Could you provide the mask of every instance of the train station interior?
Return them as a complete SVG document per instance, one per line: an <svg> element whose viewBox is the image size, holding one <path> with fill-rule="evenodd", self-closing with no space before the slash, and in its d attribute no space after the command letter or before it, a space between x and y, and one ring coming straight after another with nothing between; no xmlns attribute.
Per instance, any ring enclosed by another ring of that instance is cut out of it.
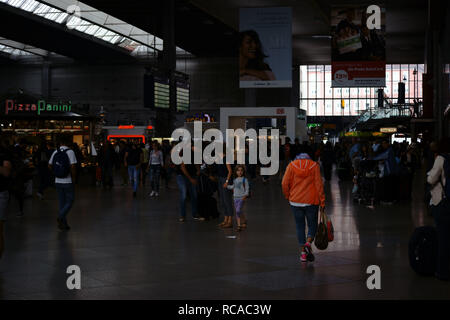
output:
<svg viewBox="0 0 450 320"><path fill-rule="evenodd" d="M450 3L445 0L389 0L383 1L295 0L129 0L0 0L0 300L381 300L450 299L450 35ZM218 145L213 158L230 162L208 163L205 155L209 147ZM226 137L230 130L245 137ZM176 146L191 144L180 153ZM193 155L178 162L175 156ZM182 139L176 132L183 132L190 137Z"/></svg>

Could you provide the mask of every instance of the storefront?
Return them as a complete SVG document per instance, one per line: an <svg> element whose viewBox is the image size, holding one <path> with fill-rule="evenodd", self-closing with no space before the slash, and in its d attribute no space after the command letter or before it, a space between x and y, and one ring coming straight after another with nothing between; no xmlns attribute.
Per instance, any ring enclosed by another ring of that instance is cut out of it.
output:
<svg viewBox="0 0 450 320"><path fill-rule="evenodd" d="M73 112L71 103L53 103L41 100L22 102L14 99L5 99L2 104L2 108L0 111L0 131L3 138L12 138L10 139L25 138L29 143L36 144L43 140L55 141L57 136L63 133L72 135L74 142L80 145L85 143L89 143L93 140L95 126L98 120L96 116L85 115Z"/></svg>
<svg viewBox="0 0 450 320"><path fill-rule="evenodd" d="M104 138L111 143L115 143L122 140L128 143L133 142L145 143L151 138L153 138L154 132L154 127L150 125L148 126L121 125L117 126L103 126L103 132Z"/></svg>

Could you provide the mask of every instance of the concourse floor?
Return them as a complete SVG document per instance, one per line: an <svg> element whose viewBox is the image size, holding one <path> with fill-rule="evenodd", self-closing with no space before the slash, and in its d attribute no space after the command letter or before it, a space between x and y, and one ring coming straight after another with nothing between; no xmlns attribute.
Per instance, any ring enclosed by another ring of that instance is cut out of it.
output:
<svg viewBox="0 0 450 320"><path fill-rule="evenodd" d="M45 200L27 199L24 218L16 218L17 203L12 200L6 225L6 251L0 263L0 299L242 299L450 299L449 284L432 278L417 276L408 265L408 241L414 227L434 223L427 215L423 201L423 175L418 174L414 183L413 201L371 208L353 203L351 196L352 182L339 182L335 174L331 183L326 183L327 211L334 224L335 239L324 252L314 248L316 262L303 264L299 260L294 220L287 202L281 194L280 180L273 178L264 186L260 179L255 182L254 193L246 207L249 222L247 231L239 233L229 229L221 230L217 227L218 221L197 222L193 220L188 206L188 217L185 223L178 222L178 191L174 183L170 189L162 189L158 199L148 197L148 189L138 191L137 199L133 199L131 188L117 185L111 190L105 191L98 187L78 187L74 206L68 219L72 229L68 232L59 232L56 226L57 199L55 189L47 190ZM366 271L369 265L378 265L381 269L381 290L368 290L366 283L369 276ZM78 265L81 269L81 290L67 290L68 265Z"/></svg>

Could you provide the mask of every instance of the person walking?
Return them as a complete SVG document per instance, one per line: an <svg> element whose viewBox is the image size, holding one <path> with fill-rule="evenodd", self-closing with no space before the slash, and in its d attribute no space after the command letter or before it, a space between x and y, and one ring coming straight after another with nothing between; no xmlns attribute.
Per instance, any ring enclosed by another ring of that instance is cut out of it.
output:
<svg viewBox="0 0 450 320"><path fill-rule="evenodd" d="M282 181L282 189L285 197L289 202L295 219L298 242L300 246L301 253L300 258L300 262L313 261L314 259L311 245L314 239L317 230L318 222L318 212L319 206L322 214L324 212L325 204L325 197L323 189L323 182L321 177L319 164L311 159L307 153L302 153L297 156L295 160L288 165L287 169ZM308 231L307 238L305 235L305 217L308 225Z"/></svg>
<svg viewBox="0 0 450 320"><path fill-rule="evenodd" d="M39 181L38 190L36 194L39 199L42 200L44 199L44 193L45 189L49 186L50 175L48 167L48 163L50 155L48 147L46 143L42 142L40 146L34 156L33 161L38 172L38 179Z"/></svg>
<svg viewBox="0 0 450 320"><path fill-rule="evenodd" d="M67 216L73 204L75 196L74 184L74 180L76 176L76 167L77 161L75 153L68 146L71 142L71 138L68 136L62 136L60 139L60 147L56 149L49 159L49 168L53 171L55 178L55 187L58 195L59 211L57 221L59 230L71 230L67 222Z"/></svg>
<svg viewBox="0 0 450 320"><path fill-rule="evenodd" d="M149 160L148 164L150 169L150 177L152 192L148 195L151 197L156 196L154 197L159 197L160 179L162 166L164 163L163 156L163 152L159 148L158 142L154 141L152 144L152 149L149 156Z"/></svg>
<svg viewBox="0 0 450 320"><path fill-rule="evenodd" d="M140 165L142 162L143 155L141 149L135 144L137 143L132 143L125 153L124 159L124 163L125 167L128 167L128 173L130 184L133 188L133 197L136 198L139 181Z"/></svg>
<svg viewBox="0 0 450 320"><path fill-rule="evenodd" d="M237 165L235 169L235 175L237 177L233 180L233 184L227 186L227 189L233 190L233 194L234 206L236 214L237 230L239 232L243 230L247 227L247 220L244 214L244 205L249 195L249 182L245 175L245 167L241 165Z"/></svg>

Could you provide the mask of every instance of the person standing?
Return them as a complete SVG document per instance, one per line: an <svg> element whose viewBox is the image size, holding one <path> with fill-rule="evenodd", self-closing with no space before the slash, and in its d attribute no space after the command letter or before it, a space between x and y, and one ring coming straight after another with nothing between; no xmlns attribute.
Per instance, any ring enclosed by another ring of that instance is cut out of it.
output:
<svg viewBox="0 0 450 320"><path fill-rule="evenodd" d="M136 198L139 181L140 165L142 162L143 155L141 149L134 143L132 143L125 153L124 159L124 163L125 167L128 167L128 172L130 183L133 187L133 197Z"/></svg>
<svg viewBox="0 0 450 320"><path fill-rule="evenodd" d="M293 145L289 142L291 141L289 137L285 137L285 142L282 146L280 143L280 149L281 147L280 154L280 178L282 178L286 169L288 165L291 161L293 152L295 151Z"/></svg>
<svg viewBox="0 0 450 320"><path fill-rule="evenodd" d="M125 155L128 149L124 141L120 141L119 144L119 152L118 156L120 168L120 172L122 180L122 186L128 186L129 177L128 174L128 169L126 165L125 164Z"/></svg>
<svg viewBox="0 0 450 320"><path fill-rule="evenodd" d="M59 230L71 230L67 222L67 216L73 204L75 196L74 184L74 180L76 176L76 168L77 160L74 151L67 146L71 144L71 138L68 136L62 136L60 139L60 145L51 156L49 162L50 171L51 169L55 176L55 187L58 195L59 211L57 221Z"/></svg>
<svg viewBox="0 0 450 320"><path fill-rule="evenodd" d="M225 153L224 151L220 153L220 155L222 162L216 165L216 173L218 180L218 192L219 200L220 204L224 211L224 221L218 225L223 228L232 228L233 226L232 218L233 214L233 192L227 188L228 184L231 182L232 170L231 164L226 163Z"/></svg>
<svg viewBox="0 0 450 320"><path fill-rule="evenodd" d="M287 169L282 181L282 188L284 195L289 202L295 219L298 242L301 250L300 262L313 261L314 259L311 245L314 239L318 225L318 210L320 205L321 214L324 212L325 204L325 196L323 188L323 182L321 177L319 164L311 159L307 153L302 153L297 156L295 160L288 165ZM305 238L305 217L308 225L308 234Z"/></svg>
<svg viewBox="0 0 450 320"><path fill-rule="evenodd" d="M144 189L145 187L146 181L146 177L149 172L149 167L148 169L149 163L150 146L147 142L147 144L141 144L141 148L143 156L142 158L141 169L141 185Z"/></svg>
<svg viewBox="0 0 450 320"><path fill-rule="evenodd" d="M438 249L437 268L435 276L441 280L450 280L450 196L448 191L449 187L450 165L450 150L449 141L443 139L439 144L437 152L435 154L435 160L432 168L427 174L427 181L431 186L431 198L430 202L432 214L434 218L437 231L438 243Z"/></svg>
<svg viewBox="0 0 450 320"><path fill-rule="evenodd" d="M160 178L162 167L164 163L163 156L163 152L159 148L158 142L154 141L152 144L152 151L150 152L148 164L150 168L150 176L151 186L152 190L149 197L159 197Z"/></svg>
<svg viewBox="0 0 450 320"><path fill-rule="evenodd" d="M4 251L4 225L6 218L6 211L9 200L9 194L8 190L10 183L10 178L12 166L7 150L2 147L0 149L0 260L2 256Z"/></svg>
<svg viewBox="0 0 450 320"><path fill-rule="evenodd" d="M322 168L323 166L325 180L329 181L331 180L333 163L335 162L334 154L332 146L330 141L329 140L326 144L320 157L322 164Z"/></svg>
<svg viewBox="0 0 450 320"><path fill-rule="evenodd" d="M236 178L233 180L233 184L227 186L227 189L233 190L233 194L234 204L236 214L237 230L239 232L243 230L247 227L247 220L244 214L244 205L249 195L249 183L245 176L245 167L241 165L237 165L235 171Z"/></svg>
<svg viewBox="0 0 450 320"><path fill-rule="evenodd" d="M177 176L176 178L177 184L179 188L180 194L180 216L179 221L184 222L186 218L186 206L187 194L189 193L191 204L192 215L194 220L199 221L203 221L206 219L199 216L198 211L198 196L197 191L198 177L200 173L200 165L190 164L182 162L181 164L176 166L176 172ZM193 161L194 146L192 144L191 151L191 155L190 159Z"/></svg>

